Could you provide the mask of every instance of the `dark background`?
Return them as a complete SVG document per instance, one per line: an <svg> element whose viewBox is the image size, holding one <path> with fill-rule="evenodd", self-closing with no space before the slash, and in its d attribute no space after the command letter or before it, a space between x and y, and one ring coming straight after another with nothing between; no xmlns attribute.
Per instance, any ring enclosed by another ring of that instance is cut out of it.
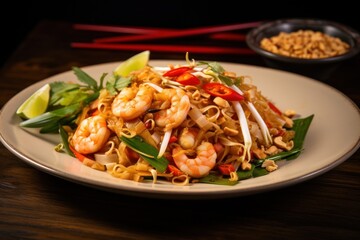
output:
<svg viewBox="0 0 360 240"><path fill-rule="evenodd" d="M9 58L29 32L42 20L61 20L76 23L103 24L113 25L179 28L185 28L264 20L269 20L283 18L315 18L335 21L349 26L359 31L360 26L359 11L350 2L340 1L335 3L310 1L269 1L265 4L257 1L216 0L208 1L141 1L137 0L117 1L104 1L89 0L87 1L48 1L44 3L17 2L13 1L6 4L0 16L1 24L1 38L0 66Z"/></svg>

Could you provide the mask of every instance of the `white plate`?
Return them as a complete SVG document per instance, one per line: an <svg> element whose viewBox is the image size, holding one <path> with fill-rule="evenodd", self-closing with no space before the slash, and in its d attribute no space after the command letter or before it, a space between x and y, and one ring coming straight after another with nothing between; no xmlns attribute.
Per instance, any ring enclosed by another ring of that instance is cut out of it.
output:
<svg viewBox="0 0 360 240"><path fill-rule="evenodd" d="M154 184L149 182L141 183L118 179L104 172L97 171L83 165L77 160L65 154L54 152L54 146L61 141L59 135L41 135L32 130L19 128L20 119L15 115L15 111L25 99L47 82L77 80L72 71L59 74L39 82L25 89L12 98L2 109L0 117L0 134L2 143L13 153L27 163L45 172L67 180L97 188L132 195L161 198L220 198L252 194L288 186L313 178L335 167L347 159L359 148L360 128L360 116L358 107L347 97L337 90L323 83L298 75L281 71L252 66L228 63L221 63L224 68L242 75L252 76L254 84L281 109L294 109L302 118L313 114L315 115L305 140L304 151L297 159L285 162L279 169L265 176L244 180L234 186L224 186L198 183L190 186L175 186L165 182ZM98 80L102 73L112 71L120 62L84 67L83 70ZM185 61L163 60L154 60L149 63L154 66L166 66L170 64L185 64Z"/></svg>

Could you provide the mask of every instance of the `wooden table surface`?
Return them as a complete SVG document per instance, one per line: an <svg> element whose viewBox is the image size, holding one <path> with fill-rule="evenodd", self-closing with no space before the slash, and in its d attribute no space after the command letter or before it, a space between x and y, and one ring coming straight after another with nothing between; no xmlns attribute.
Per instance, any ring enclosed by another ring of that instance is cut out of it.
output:
<svg viewBox="0 0 360 240"><path fill-rule="evenodd" d="M0 239L248 239L354 239L360 236L360 150L356 152L342 164L315 178L292 186L247 196L207 200L172 200L136 197L104 191L67 181L38 170L21 160L0 143ZM71 41L89 40L100 34L98 33L72 30L71 23L43 21L34 29L3 67L0 73L0 108L21 90L47 77L69 70L73 66L85 66L101 63L125 60L137 52L131 51L121 51L78 49L70 48ZM342 65L326 82L341 91L360 106L360 92L357 86L360 79L360 58L358 57ZM196 59L223 61L265 66L261 58L255 55L222 55L196 54ZM184 53L169 53L152 51L151 59L184 59Z"/></svg>

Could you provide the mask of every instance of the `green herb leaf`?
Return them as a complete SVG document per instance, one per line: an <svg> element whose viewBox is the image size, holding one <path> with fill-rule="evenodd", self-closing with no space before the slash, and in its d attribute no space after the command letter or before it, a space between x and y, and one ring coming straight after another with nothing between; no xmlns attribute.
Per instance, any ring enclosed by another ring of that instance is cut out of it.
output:
<svg viewBox="0 0 360 240"><path fill-rule="evenodd" d="M257 167L255 167L252 174L253 178L254 178L266 175L269 173L265 168Z"/></svg>
<svg viewBox="0 0 360 240"><path fill-rule="evenodd" d="M78 80L86 84L91 88L95 90L99 90L100 87L98 87L97 82L97 81L90 76L85 72L79 68L77 67L73 67L74 74L77 76Z"/></svg>
<svg viewBox="0 0 360 240"><path fill-rule="evenodd" d="M266 175L269 173L266 169L251 163L252 167L250 170L245 171L243 170L237 171L237 173L239 180L241 180L258 177Z"/></svg>
<svg viewBox="0 0 360 240"><path fill-rule="evenodd" d="M114 84L108 81L107 80L106 87L107 91L112 95L116 95L118 93L114 86Z"/></svg>
<svg viewBox="0 0 360 240"><path fill-rule="evenodd" d="M39 132L43 134L50 133L58 133L59 129L59 121L56 121L49 123L45 126L40 129Z"/></svg>
<svg viewBox="0 0 360 240"><path fill-rule="evenodd" d="M225 69L217 62L207 62L201 61L197 64L200 65L206 65L213 71L219 74L223 74L225 71Z"/></svg>
<svg viewBox="0 0 360 240"><path fill-rule="evenodd" d="M292 130L296 131L295 132L295 135L293 140L294 142L294 149L299 149L299 150L303 148L303 146L305 139L307 133L311 123L314 117L314 114L311 115L305 118L297 119L294 120L294 124ZM296 154L287 159L295 159L300 153L300 152Z"/></svg>
<svg viewBox="0 0 360 240"><path fill-rule="evenodd" d="M220 75L218 76L221 81L226 85L228 86L232 86L234 84L231 78L228 77L223 75Z"/></svg>
<svg viewBox="0 0 360 240"><path fill-rule="evenodd" d="M59 125L61 126L58 126L59 131L60 135L60 136L62 140L63 145L67 154L71 156L75 157L75 156L71 150L70 149L68 139L68 135L66 131L64 130L63 126Z"/></svg>
<svg viewBox="0 0 360 240"><path fill-rule="evenodd" d="M68 106L48 112L45 112L45 113L33 118L27 120L20 123L20 127L39 128L44 127L47 125L51 125L57 122L61 119L66 117L70 117L80 112L82 108L82 104L79 103Z"/></svg>
<svg viewBox="0 0 360 240"><path fill-rule="evenodd" d="M157 149L151 145L144 141L145 140L141 137L136 135L137 136L131 137L133 138L128 138L124 136L121 136L120 139L123 142L129 147L136 152L140 154L142 158L149 162L156 170L162 173L166 171L168 164L168 160L164 157L157 158L158 153L159 153Z"/></svg>
<svg viewBox="0 0 360 240"><path fill-rule="evenodd" d="M63 82L55 82L50 84L51 90L50 102L49 103L48 111L50 111L60 107L67 106L80 102L81 102L85 100L94 93L94 90L92 90L88 87L83 87L78 84L67 83ZM96 89L95 93L99 92Z"/></svg>
<svg viewBox="0 0 360 240"><path fill-rule="evenodd" d="M72 91L65 92L61 95L63 96L56 102L52 105L56 106L60 105L61 106L68 106L78 102L80 102L87 98L89 94L80 90L74 90Z"/></svg>
<svg viewBox="0 0 360 240"><path fill-rule="evenodd" d="M220 175L214 174L216 173L211 173L206 176L199 179L199 182L204 183L214 184L223 185L228 185L232 186L237 184L239 182L237 181L230 181L229 179L225 178L224 178Z"/></svg>
<svg viewBox="0 0 360 240"><path fill-rule="evenodd" d="M87 105L98 98L100 94L100 92L98 91L94 93L87 96L87 98L85 98L83 102L84 102L85 105Z"/></svg>
<svg viewBox="0 0 360 240"><path fill-rule="evenodd" d="M214 72L218 75L218 79L226 85L228 86L232 86L234 83L232 79L224 75L225 69L217 62L202 62L202 61L197 64L199 65L206 65Z"/></svg>
<svg viewBox="0 0 360 240"><path fill-rule="evenodd" d="M62 105L62 100L64 97L63 95L70 91L77 90L81 87L80 86L79 84L74 84L62 82L54 82L49 84L51 89L50 94L51 98L50 96L49 106L53 106Z"/></svg>
<svg viewBox="0 0 360 240"><path fill-rule="evenodd" d="M103 73L101 77L100 78L99 89L98 90L102 89L103 87L102 88L103 85L103 81L104 83L105 77L109 74L107 73Z"/></svg>
<svg viewBox="0 0 360 240"><path fill-rule="evenodd" d="M275 161L280 160L289 159L289 157L293 157L294 155L298 155L303 150L301 149L295 149L295 147L289 151L285 151L272 156L267 157L266 159L270 160L274 160Z"/></svg>
<svg viewBox="0 0 360 240"><path fill-rule="evenodd" d="M252 163L252 167L251 169L246 171L244 170L238 171L236 172L238 176L238 179L241 180L248 179L253 177L253 172L256 166L253 164Z"/></svg>
<svg viewBox="0 0 360 240"><path fill-rule="evenodd" d="M76 117L77 119L77 114L75 114L69 117L61 118L59 120L50 122L48 123L39 130L39 132L43 134L48 133L59 133L59 126L62 125L66 125L74 128L74 130L77 126L75 122Z"/></svg>
<svg viewBox="0 0 360 240"><path fill-rule="evenodd" d="M246 179L258 177L266 175L269 173L266 169L256 165L252 164L252 168L249 170L245 171L241 170L236 172L237 175L239 180L244 180ZM200 179L199 178L199 182L206 183L224 185L234 185L238 183L240 181L231 181L227 178L225 178L222 176L214 173L210 173L210 174Z"/></svg>
<svg viewBox="0 0 360 240"><path fill-rule="evenodd" d="M113 77L109 79L108 80L106 84L106 89L113 95L115 95L120 91L126 87L131 83L131 77L122 77L117 75L113 75Z"/></svg>

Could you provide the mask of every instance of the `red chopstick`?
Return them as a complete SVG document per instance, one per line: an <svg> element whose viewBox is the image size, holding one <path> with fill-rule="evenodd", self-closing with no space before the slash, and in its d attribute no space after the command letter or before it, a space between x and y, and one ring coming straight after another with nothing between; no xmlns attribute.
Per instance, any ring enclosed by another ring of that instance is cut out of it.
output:
<svg viewBox="0 0 360 240"><path fill-rule="evenodd" d="M227 25L215 26L195 28L182 30L172 31L160 31L141 35L121 36L102 38L95 39L94 41L98 43L124 42L129 41L134 41L149 40L169 38L190 36L220 32L230 31L243 29L250 28L258 26L262 22L250 22L248 23L243 23Z"/></svg>
<svg viewBox="0 0 360 240"><path fill-rule="evenodd" d="M189 52L193 53L214 54L254 54L253 50L246 48L235 48L225 47L205 46L183 45L165 45L143 44L120 44L98 43L89 43L73 42L70 47L77 48L97 49L120 50L132 50L139 51L146 50L162 52L183 52L181 53Z"/></svg>
<svg viewBox="0 0 360 240"><path fill-rule="evenodd" d="M173 29L158 28L154 28L134 27L112 26L101 25L83 24L73 24L73 28L77 30L99 31L104 32L114 32L121 33L142 34L149 34L161 31L172 31Z"/></svg>
<svg viewBox="0 0 360 240"><path fill-rule="evenodd" d="M246 39L246 35L237 33L215 33L211 35L210 36L211 39L219 40L236 41L244 41Z"/></svg>

